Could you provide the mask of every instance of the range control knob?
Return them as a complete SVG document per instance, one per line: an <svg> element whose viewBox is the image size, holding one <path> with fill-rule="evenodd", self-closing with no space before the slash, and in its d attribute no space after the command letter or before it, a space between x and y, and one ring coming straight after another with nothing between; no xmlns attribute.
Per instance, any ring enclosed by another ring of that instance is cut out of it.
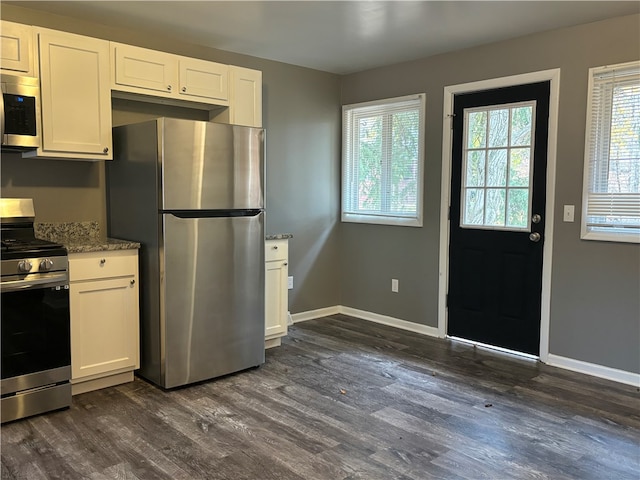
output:
<svg viewBox="0 0 640 480"><path fill-rule="evenodd" d="M50 271L53 266L53 262L52 260L47 258L42 260L39 265L39 269L43 271Z"/></svg>
<svg viewBox="0 0 640 480"><path fill-rule="evenodd" d="M18 271L21 272L29 272L32 268L33 266L30 260L23 260L18 263Z"/></svg>

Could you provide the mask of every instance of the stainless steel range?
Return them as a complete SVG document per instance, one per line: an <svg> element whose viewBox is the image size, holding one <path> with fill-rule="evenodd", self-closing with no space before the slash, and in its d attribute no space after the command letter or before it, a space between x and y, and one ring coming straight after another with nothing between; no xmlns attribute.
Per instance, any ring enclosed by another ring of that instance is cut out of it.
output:
<svg viewBox="0 0 640 480"><path fill-rule="evenodd" d="M35 214L32 199L4 199L0 200L1 250L0 284L1 300L1 365L1 405L1 423L49 411L71 406L71 386L69 290L68 261L67 252L64 246L35 238L33 225Z"/></svg>

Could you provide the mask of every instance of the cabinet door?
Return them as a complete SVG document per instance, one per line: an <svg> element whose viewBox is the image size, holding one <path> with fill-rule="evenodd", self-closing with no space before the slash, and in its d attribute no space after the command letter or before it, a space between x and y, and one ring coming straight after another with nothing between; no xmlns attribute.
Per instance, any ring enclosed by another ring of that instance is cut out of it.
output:
<svg viewBox="0 0 640 480"><path fill-rule="evenodd" d="M131 370L139 367L138 290L134 276L120 278L85 282L70 283L71 342L72 380L108 373L123 369Z"/></svg>
<svg viewBox="0 0 640 480"><path fill-rule="evenodd" d="M111 159L111 103L109 83L109 45L107 41L44 29L38 29L38 39L40 59L42 118L42 150L38 153L44 156L96 159Z"/></svg>
<svg viewBox="0 0 640 480"><path fill-rule="evenodd" d="M258 127L262 127L262 72L255 70L239 67L229 66L230 84L230 90L229 123L239 125Z"/></svg>
<svg viewBox="0 0 640 480"><path fill-rule="evenodd" d="M182 57L179 61L179 94L187 99L195 97L191 100L208 99L222 100L224 101L228 100L228 66L218 63L195 59Z"/></svg>
<svg viewBox="0 0 640 480"><path fill-rule="evenodd" d="M265 336L267 340L272 337L285 335L287 331L287 314L288 310L287 301L287 283L288 269L286 260L266 261L265 282Z"/></svg>
<svg viewBox="0 0 640 480"><path fill-rule="evenodd" d="M111 48L113 72L113 88L118 90L120 86L131 87L151 91L148 93L162 92L168 95L175 94L177 78L177 58L172 55L162 52L111 42Z"/></svg>
<svg viewBox="0 0 640 480"><path fill-rule="evenodd" d="M0 55L1 69L6 70L10 73L25 75L29 76L33 75L32 66L32 49L31 45L32 39L32 26L23 25L4 21L1 21L0 42Z"/></svg>

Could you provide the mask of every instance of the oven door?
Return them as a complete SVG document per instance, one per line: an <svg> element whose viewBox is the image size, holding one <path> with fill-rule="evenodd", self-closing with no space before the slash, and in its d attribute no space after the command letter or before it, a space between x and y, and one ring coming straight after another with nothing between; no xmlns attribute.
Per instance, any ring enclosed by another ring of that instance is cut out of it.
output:
<svg viewBox="0 0 640 480"><path fill-rule="evenodd" d="M2 396L25 390L70 380L70 321L68 276L64 275L45 275L36 282L4 282L0 285L1 297L1 390Z"/></svg>

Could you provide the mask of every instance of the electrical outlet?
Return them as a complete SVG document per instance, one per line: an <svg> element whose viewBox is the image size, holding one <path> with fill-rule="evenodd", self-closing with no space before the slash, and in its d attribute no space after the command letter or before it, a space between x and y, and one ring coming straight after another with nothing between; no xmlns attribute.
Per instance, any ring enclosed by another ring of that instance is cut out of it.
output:
<svg viewBox="0 0 640 480"><path fill-rule="evenodd" d="M288 276L288 288L289 290L293 289L293 276Z"/></svg>
<svg viewBox="0 0 640 480"><path fill-rule="evenodd" d="M392 279L391 282L391 288L392 292L397 293L399 290L399 283L398 279Z"/></svg>

